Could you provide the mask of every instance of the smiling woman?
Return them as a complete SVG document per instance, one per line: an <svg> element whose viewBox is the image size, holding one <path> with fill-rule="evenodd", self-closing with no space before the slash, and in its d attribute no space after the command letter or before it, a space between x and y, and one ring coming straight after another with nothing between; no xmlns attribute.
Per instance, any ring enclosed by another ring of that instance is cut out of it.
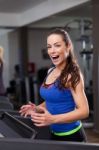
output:
<svg viewBox="0 0 99 150"><path fill-rule="evenodd" d="M35 125L39 127L44 126L50 126L51 136L51 140L75 141L77 141L81 142L86 141L86 136L84 130L82 126L81 119L83 119L87 117L89 113L89 109L87 99L84 90L84 83L83 76L78 65L73 52L73 45L71 40L67 32L63 29L57 28L49 33L47 37L47 51L50 58L54 66L54 67L49 70L47 75L43 83L40 88L40 94L41 96L45 101L39 105L38 106L30 104L26 105L23 105L20 110L21 115L25 116L30 115L32 120L34 124Z"/></svg>

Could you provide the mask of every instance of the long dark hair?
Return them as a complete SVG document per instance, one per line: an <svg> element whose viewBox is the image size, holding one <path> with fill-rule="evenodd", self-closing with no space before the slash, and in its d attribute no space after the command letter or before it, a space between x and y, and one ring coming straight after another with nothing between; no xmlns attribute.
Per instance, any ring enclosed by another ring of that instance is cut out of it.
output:
<svg viewBox="0 0 99 150"><path fill-rule="evenodd" d="M63 40L66 44L66 46L70 45L70 48L69 53L66 59L66 65L62 71L60 76L59 79L58 86L60 89L69 88L69 87L73 88L74 91L76 87L80 80L80 70L77 62L74 55L73 50L73 45L69 35L68 34L64 29L60 28L57 28L53 30L48 34L48 36L52 34L62 35L60 36L64 39ZM70 79L69 77L70 74Z"/></svg>

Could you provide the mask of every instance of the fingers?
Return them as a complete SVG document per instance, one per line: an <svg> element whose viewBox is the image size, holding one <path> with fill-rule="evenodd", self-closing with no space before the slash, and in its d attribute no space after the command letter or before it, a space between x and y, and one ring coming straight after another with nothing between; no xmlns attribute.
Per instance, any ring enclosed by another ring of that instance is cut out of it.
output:
<svg viewBox="0 0 99 150"><path fill-rule="evenodd" d="M30 113L34 110L29 110L25 111L20 111L21 116L27 117L28 116L32 114Z"/></svg>
<svg viewBox="0 0 99 150"><path fill-rule="evenodd" d="M29 107L22 107L19 111L20 114L23 115L29 110Z"/></svg>
<svg viewBox="0 0 99 150"><path fill-rule="evenodd" d="M33 107L37 106L36 105L29 101L29 103L25 105L22 105L20 109L22 109L27 108L32 106Z"/></svg>
<svg viewBox="0 0 99 150"><path fill-rule="evenodd" d="M45 114L47 111L45 108L40 106L38 107L34 104L30 102L26 105L24 105L20 108L19 112L21 115L22 116L27 117L29 114L31 117L32 122L33 120L34 125L39 126L37 127L44 126L46 125L45 117L46 119Z"/></svg>
<svg viewBox="0 0 99 150"><path fill-rule="evenodd" d="M20 113L24 113L32 107L29 105L23 105L20 109L19 111Z"/></svg>
<svg viewBox="0 0 99 150"><path fill-rule="evenodd" d="M31 115L31 119L33 122L33 124L39 127L42 126L46 126L51 124L52 122L52 117L51 119L52 115L46 110L46 108L37 107L41 110L39 111L43 110L43 113L38 113L34 111Z"/></svg>
<svg viewBox="0 0 99 150"><path fill-rule="evenodd" d="M44 126L43 125L45 121L45 115L43 114L32 112L31 119L33 121L34 125L38 126L38 125L40 126ZM39 124L37 125L35 124ZM41 124L42 125L40 125L40 124Z"/></svg>
<svg viewBox="0 0 99 150"><path fill-rule="evenodd" d="M31 116L31 115L33 111L34 110L28 110L24 115L24 117Z"/></svg>
<svg viewBox="0 0 99 150"><path fill-rule="evenodd" d="M33 109L37 106L36 105L30 102L26 105L24 105L20 108L19 112L21 115L22 116L27 117L25 116L30 115L30 111L33 110L35 110Z"/></svg>
<svg viewBox="0 0 99 150"><path fill-rule="evenodd" d="M39 127L46 126L46 123L44 114L41 114L35 113L31 116L31 120L32 120L34 125Z"/></svg>
<svg viewBox="0 0 99 150"><path fill-rule="evenodd" d="M23 109L27 107L30 107L30 104L25 104L27 105L22 105L20 109Z"/></svg>
<svg viewBox="0 0 99 150"><path fill-rule="evenodd" d="M40 127L47 126L45 124L41 123L37 124L39 123L34 123L35 126Z"/></svg>
<svg viewBox="0 0 99 150"><path fill-rule="evenodd" d="M25 109L27 109L31 107L35 107L35 104L34 104L30 102L28 104L21 106L20 110Z"/></svg>

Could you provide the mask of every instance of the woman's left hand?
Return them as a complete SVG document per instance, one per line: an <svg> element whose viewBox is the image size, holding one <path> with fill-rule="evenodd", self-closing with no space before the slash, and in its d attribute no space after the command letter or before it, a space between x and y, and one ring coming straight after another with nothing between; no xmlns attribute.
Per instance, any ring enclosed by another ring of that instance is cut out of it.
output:
<svg viewBox="0 0 99 150"><path fill-rule="evenodd" d="M38 126L39 127L43 126L47 126L53 123L53 115L52 115L48 112L46 108L42 107L39 106L31 115L31 120L33 121L34 125Z"/></svg>

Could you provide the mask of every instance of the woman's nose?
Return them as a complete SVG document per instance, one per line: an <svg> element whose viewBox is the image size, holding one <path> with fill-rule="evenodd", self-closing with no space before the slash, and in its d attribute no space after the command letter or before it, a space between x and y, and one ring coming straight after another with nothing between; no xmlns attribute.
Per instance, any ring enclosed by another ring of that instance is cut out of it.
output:
<svg viewBox="0 0 99 150"><path fill-rule="evenodd" d="M55 48L53 46L51 49L51 53L54 53L55 52Z"/></svg>

